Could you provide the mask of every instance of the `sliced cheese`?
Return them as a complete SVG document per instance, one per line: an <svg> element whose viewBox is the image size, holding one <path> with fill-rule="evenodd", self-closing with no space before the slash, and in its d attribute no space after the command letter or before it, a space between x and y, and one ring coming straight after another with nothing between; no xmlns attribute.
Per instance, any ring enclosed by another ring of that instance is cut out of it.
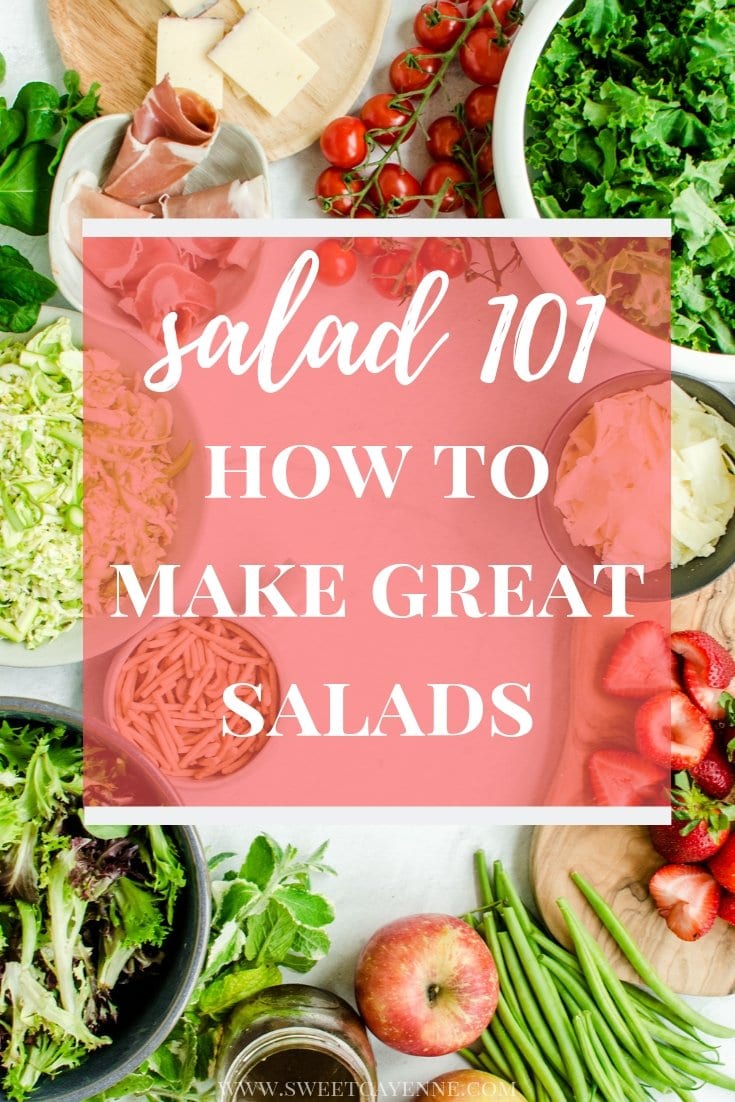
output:
<svg viewBox="0 0 735 1102"><path fill-rule="evenodd" d="M334 11L326 0L238 0L239 5L247 12L257 10L280 30L295 42L300 42L314 33L334 17Z"/></svg>
<svg viewBox="0 0 735 1102"><path fill-rule="evenodd" d="M223 20L210 18L193 20L180 18L164 17L158 23L156 70L156 83L160 82L167 74L174 87L185 88L198 93L219 110L223 105L223 75L221 70L209 60L208 54L224 36L225 24Z"/></svg>
<svg viewBox="0 0 735 1102"><path fill-rule="evenodd" d="M216 4L216 0L165 0L168 7L177 15L183 18L191 18L201 14Z"/></svg>
<svg viewBox="0 0 735 1102"><path fill-rule="evenodd" d="M318 71L318 65L297 45L258 11L250 11L209 54L210 59L217 64L229 78L271 115L277 116L307 84Z"/></svg>

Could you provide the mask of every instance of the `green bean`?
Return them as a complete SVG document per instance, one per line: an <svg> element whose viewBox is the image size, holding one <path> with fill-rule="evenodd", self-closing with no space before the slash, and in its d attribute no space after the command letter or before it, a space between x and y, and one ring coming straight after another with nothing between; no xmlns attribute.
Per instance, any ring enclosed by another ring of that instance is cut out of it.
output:
<svg viewBox="0 0 735 1102"><path fill-rule="evenodd" d="M460 1056L474 1068L477 1069L482 1070L483 1066L479 1055L468 1048L463 1048L458 1050L458 1055Z"/></svg>
<svg viewBox="0 0 735 1102"><path fill-rule="evenodd" d="M712 1020L699 1013L682 1001L670 987L666 984L639 950L624 925L596 890L578 873L572 872L571 878L588 902L642 980L659 998L689 1024L709 1035L726 1038L735 1037L735 1030Z"/></svg>
<svg viewBox="0 0 735 1102"><path fill-rule="evenodd" d="M487 1028L482 1034L480 1039L486 1054L490 1060L498 1066L502 1071L504 1076L508 1077L512 1077L512 1070L505 1057L498 1043Z"/></svg>
<svg viewBox="0 0 735 1102"><path fill-rule="evenodd" d="M499 1067L483 1052L480 1055L478 1063L480 1070L485 1071L502 1079L504 1077Z"/></svg>
<svg viewBox="0 0 735 1102"><path fill-rule="evenodd" d="M659 1041L680 1052L702 1062L717 1062L717 1050L698 1039L694 1039L690 1035L674 1030L645 1007L641 1005L639 1009L639 1014L648 1024L649 1031L654 1040Z"/></svg>
<svg viewBox="0 0 735 1102"><path fill-rule="evenodd" d="M514 1020L512 1015L503 996L500 996L497 1010L490 1024L490 1031L498 1043L511 1070L510 1078L516 1082L524 1095L528 1092L528 1102L534 1102L535 1094L524 1061L519 1052L504 1023L505 1018Z"/></svg>
<svg viewBox="0 0 735 1102"><path fill-rule="evenodd" d="M490 905L495 902L489 876L489 872L487 862L484 853L478 850L474 855L474 863L479 887L481 903L485 906Z"/></svg>
<svg viewBox="0 0 735 1102"><path fill-rule="evenodd" d="M587 1099L589 1094L585 1080L584 1072L574 1042L574 1032L554 987L546 973L542 970L531 943L525 935L520 922L514 910L504 908L502 915L528 979L536 994L539 1004L548 1024L554 1032L575 1102Z"/></svg>
<svg viewBox="0 0 735 1102"><path fill-rule="evenodd" d="M672 1086L687 1088L693 1084L666 1065L658 1049L622 983L609 964L604 954L595 940L567 904L565 918L577 948L582 943L594 962L598 973L610 996L618 1012L634 1039L635 1048L653 1068L657 1068L661 1075L670 1077Z"/></svg>
<svg viewBox="0 0 735 1102"><path fill-rule="evenodd" d="M577 975L581 974L581 968L577 959L572 952L566 949L557 942L540 931L534 930L532 934L532 939L545 954L555 959L569 971Z"/></svg>
<svg viewBox="0 0 735 1102"><path fill-rule="evenodd" d="M576 1015L573 1019L573 1025L578 1037L583 1058L592 1080L598 1088L602 1096L610 1102L625 1102L622 1092L615 1082L609 1076L600 1060L591 1040L591 1029L588 1017L583 1013Z"/></svg>
<svg viewBox="0 0 735 1102"><path fill-rule="evenodd" d="M516 914L524 932L529 937L532 933L535 926L525 905L522 901L510 879L507 875L501 861L495 860L493 867L495 894L496 898L506 900L508 904Z"/></svg>
<svg viewBox="0 0 735 1102"><path fill-rule="evenodd" d="M510 1012L502 996L498 1004L498 1012L511 1038L534 1075L538 1077L543 1084L551 1098L551 1102L570 1102L562 1090L556 1078L539 1051ZM526 1096L530 1099L535 1098L535 1090L529 1080L528 1085L532 1093ZM527 1094L526 1089L519 1078L518 1083L523 1095ZM588 1101L588 1093L585 1087L585 1093L581 1097L584 1102Z"/></svg>
<svg viewBox="0 0 735 1102"><path fill-rule="evenodd" d="M664 1048L666 1055L672 1065L687 1073L695 1078L718 1086L730 1091L735 1091L735 1079L719 1071L716 1065L696 1061L672 1049Z"/></svg>
<svg viewBox="0 0 735 1102"><path fill-rule="evenodd" d="M531 1035L536 1039L542 1051L556 1072L563 1076L565 1075L565 1067L558 1046L541 1013L535 996L527 980L510 935L506 932L501 932L498 936L513 988L516 993Z"/></svg>
<svg viewBox="0 0 735 1102"><path fill-rule="evenodd" d="M583 1011L589 1013L594 1024L596 1032L610 1057L621 1082L633 1096L635 1102L646 1102L647 1097L640 1084L644 1082L658 1089L665 1089L668 1085L666 1081L655 1077L651 1082L644 1069L634 1063L634 1058L622 1049L607 1023L586 990L580 984L572 985L562 971L562 981L559 986L559 992L571 1017ZM550 962L555 967L559 967L557 962Z"/></svg>
<svg viewBox="0 0 735 1102"><path fill-rule="evenodd" d="M706 1048L716 1051L716 1045L704 1040L695 1028L672 1009L655 996L642 988L625 980L624 985L633 999L643 1008L653 1012L657 1017L665 1019Z"/></svg>

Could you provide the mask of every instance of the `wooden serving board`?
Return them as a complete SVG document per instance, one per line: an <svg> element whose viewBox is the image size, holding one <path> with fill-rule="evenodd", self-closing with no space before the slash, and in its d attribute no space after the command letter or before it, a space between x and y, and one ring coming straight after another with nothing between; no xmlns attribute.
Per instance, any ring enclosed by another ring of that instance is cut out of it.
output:
<svg viewBox="0 0 735 1102"><path fill-rule="evenodd" d="M346 113L365 84L374 63L391 6L389 0L330 0L336 17L300 45L320 64L318 74L278 117L271 116L248 97L240 98L226 81L223 118L243 126L261 143L269 160L275 161L304 149L317 140L327 121ZM162 0L48 0L52 27L66 66L79 70L84 87L97 80L101 85L101 106L106 113L134 111L155 81L156 29L158 19L171 11ZM224 19L232 27L244 14L235 0L220 0L205 15Z"/></svg>
<svg viewBox="0 0 735 1102"><path fill-rule="evenodd" d="M570 871L578 871L596 887L629 929L640 948L670 986L682 994L720 996L735 992L735 928L718 919L713 930L697 943L685 943L671 933L656 912L647 891L648 878L664 862L651 846L646 827L542 826L535 830L530 861L530 874L539 912L555 937L566 945L570 944L565 925L555 901L561 896L569 900L599 941L608 958L622 977L633 980L637 977L569 878ZM574 674L569 710L569 725L558 773L568 782L570 775L579 776L580 785L584 784L584 762L592 749L620 741L629 745L629 731L621 729L632 721L636 706L633 701L628 712L601 690L601 677L610 651L622 634L621 621L598 621L596 626L580 620L573 631L570 667ZM735 567L712 585L672 603L672 630L705 629L735 654ZM638 609L638 617L643 619L653 611L644 605ZM549 790L552 803L555 785Z"/></svg>

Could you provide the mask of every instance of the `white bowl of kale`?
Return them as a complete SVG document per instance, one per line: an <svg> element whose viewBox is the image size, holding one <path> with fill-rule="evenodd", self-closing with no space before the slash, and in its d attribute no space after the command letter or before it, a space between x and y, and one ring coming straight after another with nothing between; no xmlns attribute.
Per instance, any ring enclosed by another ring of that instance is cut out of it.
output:
<svg viewBox="0 0 735 1102"><path fill-rule="evenodd" d="M82 718L69 710L42 702L0 697L0 1098L37 1102L77 1102L110 1089L137 1068L166 1038L183 1012L198 977L206 949L209 925L210 890L205 857L195 832L188 828L84 826L81 786L87 803L176 803L163 780L114 733L94 724L85 727L85 772L82 780Z"/></svg>
<svg viewBox="0 0 735 1102"><path fill-rule="evenodd" d="M493 132L495 175L504 213L507 217L672 218L672 367L686 374L719 381L735 381L735 99L731 71L735 32L732 10L714 0L645 0L632 6L611 0L536 0L515 40L500 85Z"/></svg>

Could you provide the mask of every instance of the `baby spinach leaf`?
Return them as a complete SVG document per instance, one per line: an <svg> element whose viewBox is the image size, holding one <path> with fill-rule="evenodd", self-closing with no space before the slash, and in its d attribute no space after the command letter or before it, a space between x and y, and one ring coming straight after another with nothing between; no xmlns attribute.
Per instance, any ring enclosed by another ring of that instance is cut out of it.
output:
<svg viewBox="0 0 735 1102"><path fill-rule="evenodd" d="M15 100L14 109L23 113L25 117L24 145L48 139L56 133L60 124L58 111L61 97L54 87L44 82L29 82L21 88Z"/></svg>
<svg viewBox="0 0 735 1102"><path fill-rule="evenodd" d="M11 108L3 107L0 111L0 153L3 153L16 143L22 135L25 128L25 120L22 112Z"/></svg>
<svg viewBox="0 0 735 1102"><path fill-rule="evenodd" d="M45 142L34 142L33 144L12 150L0 166L0 223L11 226L29 235L40 235L47 231L52 182L48 169L54 155L54 149Z"/></svg>

